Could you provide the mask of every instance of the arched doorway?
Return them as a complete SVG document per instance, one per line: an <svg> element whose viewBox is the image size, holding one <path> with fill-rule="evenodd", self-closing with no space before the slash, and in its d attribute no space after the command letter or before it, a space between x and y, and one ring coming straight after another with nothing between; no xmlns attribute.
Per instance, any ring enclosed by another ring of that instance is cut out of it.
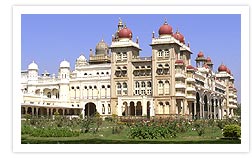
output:
<svg viewBox="0 0 252 158"><path fill-rule="evenodd" d="M200 96L198 92L196 94L196 117L195 115L196 119L198 119L200 118Z"/></svg>
<svg viewBox="0 0 252 158"><path fill-rule="evenodd" d="M63 115L63 109L58 109L58 111L59 115Z"/></svg>
<svg viewBox="0 0 252 158"><path fill-rule="evenodd" d="M209 116L208 117L209 113L208 115L208 108L207 97L208 96L204 95L204 117L206 120Z"/></svg>
<svg viewBox="0 0 252 158"><path fill-rule="evenodd" d="M128 106L127 102L124 102L123 105L122 115L124 116L128 116L128 110L129 112L128 107Z"/></svg>
<svg viewBox="0 0 252 158"><path fill-rule="evenodd" d="M25 107L21 107L21 115L27 114L24 112L26 112L25 109Z"/></svg>
<svg viewBox="0 0 252 158"><path fill-rule="evenodd" d="M96 105L94 103L90 102L86 104L85 105L85 116L94 116L94 114L97 110L96 109Z"/></svg>
<svg viewBox="0 0 252 158"><path fill-rule="evenodd" d="M129 108L130 110L129 115L134 116L135 116L135 109L134 102L130 102L130 107Z"/></svg>
<svg viewBox="0 0 252 158"><path fill-rule="evenodd" d="M136 111L136 116L142 116L142 106L140 101L137 102Z"/></svg>

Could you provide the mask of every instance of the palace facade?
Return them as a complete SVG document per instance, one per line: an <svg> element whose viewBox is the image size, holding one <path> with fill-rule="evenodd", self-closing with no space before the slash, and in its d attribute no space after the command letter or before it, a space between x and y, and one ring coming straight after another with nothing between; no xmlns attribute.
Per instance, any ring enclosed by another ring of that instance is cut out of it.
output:
<svg viewBox="0 0 252 158"><path fill-rule="evenodd" d="M221 119L234 116L234 111L237 107L237 91L234 85L234 78L229 68L221 63L216 73L213 69L213 63L210 57L205 57L204 53L200 51L195 59L196 65L192 67L190 45L185 43L184 37L178 30L174 33L172 27L165 21L163 25L159 28L158 37L152 32L152 42L149 44L152 49L152 56L148 57L141 57L138 37L133 41L133 33L120 19L116 31L112 38L110 47L102 40L96 45L95 52L90 48L90 55L88 61L82 53L76 60L74 71L70 70L70 63L64 59L59 65L58 75L51 74L45 71L42 75L38 75L38 66L34 61L28 65L28 70L21 72L21 89L22 93L21 114L44 115L52 116L57 112L61 115L78 116L78 115L91 116L97 111L103 116L110 116L113 114L120 116L138 116L157 117L184 116L190 118Z"/></svg>

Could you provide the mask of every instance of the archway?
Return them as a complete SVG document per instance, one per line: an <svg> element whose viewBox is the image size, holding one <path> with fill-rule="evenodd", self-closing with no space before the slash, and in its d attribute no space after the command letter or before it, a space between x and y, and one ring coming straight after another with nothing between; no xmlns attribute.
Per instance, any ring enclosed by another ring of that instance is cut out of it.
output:
<svg viewBox="0 0 252 158"><path fill-rule="evenodd" d="M63 109L58 109L58 111L59 115L63 115Z"/></svg>
<svg viewBox="0 0 252 158"><path fill-rule="evenodd" d="M129 111L127 102L123 102L123 106L122 115L124 116L128 116L128 111Z"/></svg>
<svg viewBox="0 0 252 158"><path fill-rule="evenodd" d="M25 107L21 107L21 115L24 115L25 113Z"/></svg>
<svg viewBox="0 0 252 158"><path fill-rule="evenodd" d="M200 96L198 92L196 94L196 119L199 119L200 117Z"/></svg>
<svg viewBox="0 0 252 158"><path fill-rule="evenodd" d="M97 110L96 109L96 105L94 103L90 102L86 104L85 105L85 116L89 116L87 117L92 116L94 116L94 114Z"/></svg>
<svg viewBox="0 0 252 158"><path fill-rule="evenodd" d="M32 112L32 108L30 107L28 107L27 112L28 114L33 115Z"/></svg>
<svg viewBox="0 0 252 158"><path fill-rule="evenodd" d="M136 116L142 116L142 106L140 101L137 102L136 111Z"/></svg>
<svg viewBox="0 0 252 158"><path fill-rule="evenodd" d="M129 111L130 109L129 115L134 116L135 116L135 109L134 102L130 102L130 104Z"/></svg>
<svg viewBox="0 0 252 158"><path fill-rule="evenodd" d="M205 119L209 117L208 114L208 108L207 97L208 96L204 95L204 117Z"/></svg>

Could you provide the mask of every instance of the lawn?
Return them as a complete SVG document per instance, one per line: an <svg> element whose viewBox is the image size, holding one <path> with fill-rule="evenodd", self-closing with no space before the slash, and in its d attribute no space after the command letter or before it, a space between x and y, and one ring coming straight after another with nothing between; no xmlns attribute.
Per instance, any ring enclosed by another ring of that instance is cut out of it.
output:
<svg viewBox="0 0 252 158"><path fill-rule="evenodd" d="M26 144L241 144L241 139L223 139L223 132L220 125L215 121L209 122L204 121L197 124L193 122L189 122L178 120L171 122L168 120L156 120L151 122L143 123L139 120L131 121L127 120L123 122L117 119L116 121L100 120L93 120L88 124L80 120L69 121L51 120L36 119L34 120L30 119L26 121L22 121L22 126L27 126L31 127L28 131L24 131L22 127L21 144ZM54 130L64 128L64 137L57 135L57 130L55 136L49 136L43 135L35 131L38 129L46 130L47 128L51 128ZM78 132L75 136L65 134L70 127L70 132ZM229 121L223 121L225 124L230 123L230 119ZM149 138L154 135L154 140ZM86 131L83 129L89 129Z"/></svg>

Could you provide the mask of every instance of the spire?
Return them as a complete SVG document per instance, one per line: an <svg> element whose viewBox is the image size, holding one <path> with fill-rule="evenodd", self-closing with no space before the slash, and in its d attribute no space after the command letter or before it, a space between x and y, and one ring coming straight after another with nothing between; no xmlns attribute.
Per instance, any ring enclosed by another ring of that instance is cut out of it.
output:
<svg viewBox="0 0 252 158"><path fill-rule="evenodd" d="M165 18L165 20L164 24L169 24L167 22L167 18Z"/></svg>
<svg viewBox="0 0 252 158"><path fill-rule="evenodd" d="M155 32L153 30L152 34L152 38L155 38Z"/></svg>
<svg viewBox="0 0 252 158"><path fill-rule="evenodd" d="M139 39L137 35L136 41L137 45L139 43Z"/></svg>

